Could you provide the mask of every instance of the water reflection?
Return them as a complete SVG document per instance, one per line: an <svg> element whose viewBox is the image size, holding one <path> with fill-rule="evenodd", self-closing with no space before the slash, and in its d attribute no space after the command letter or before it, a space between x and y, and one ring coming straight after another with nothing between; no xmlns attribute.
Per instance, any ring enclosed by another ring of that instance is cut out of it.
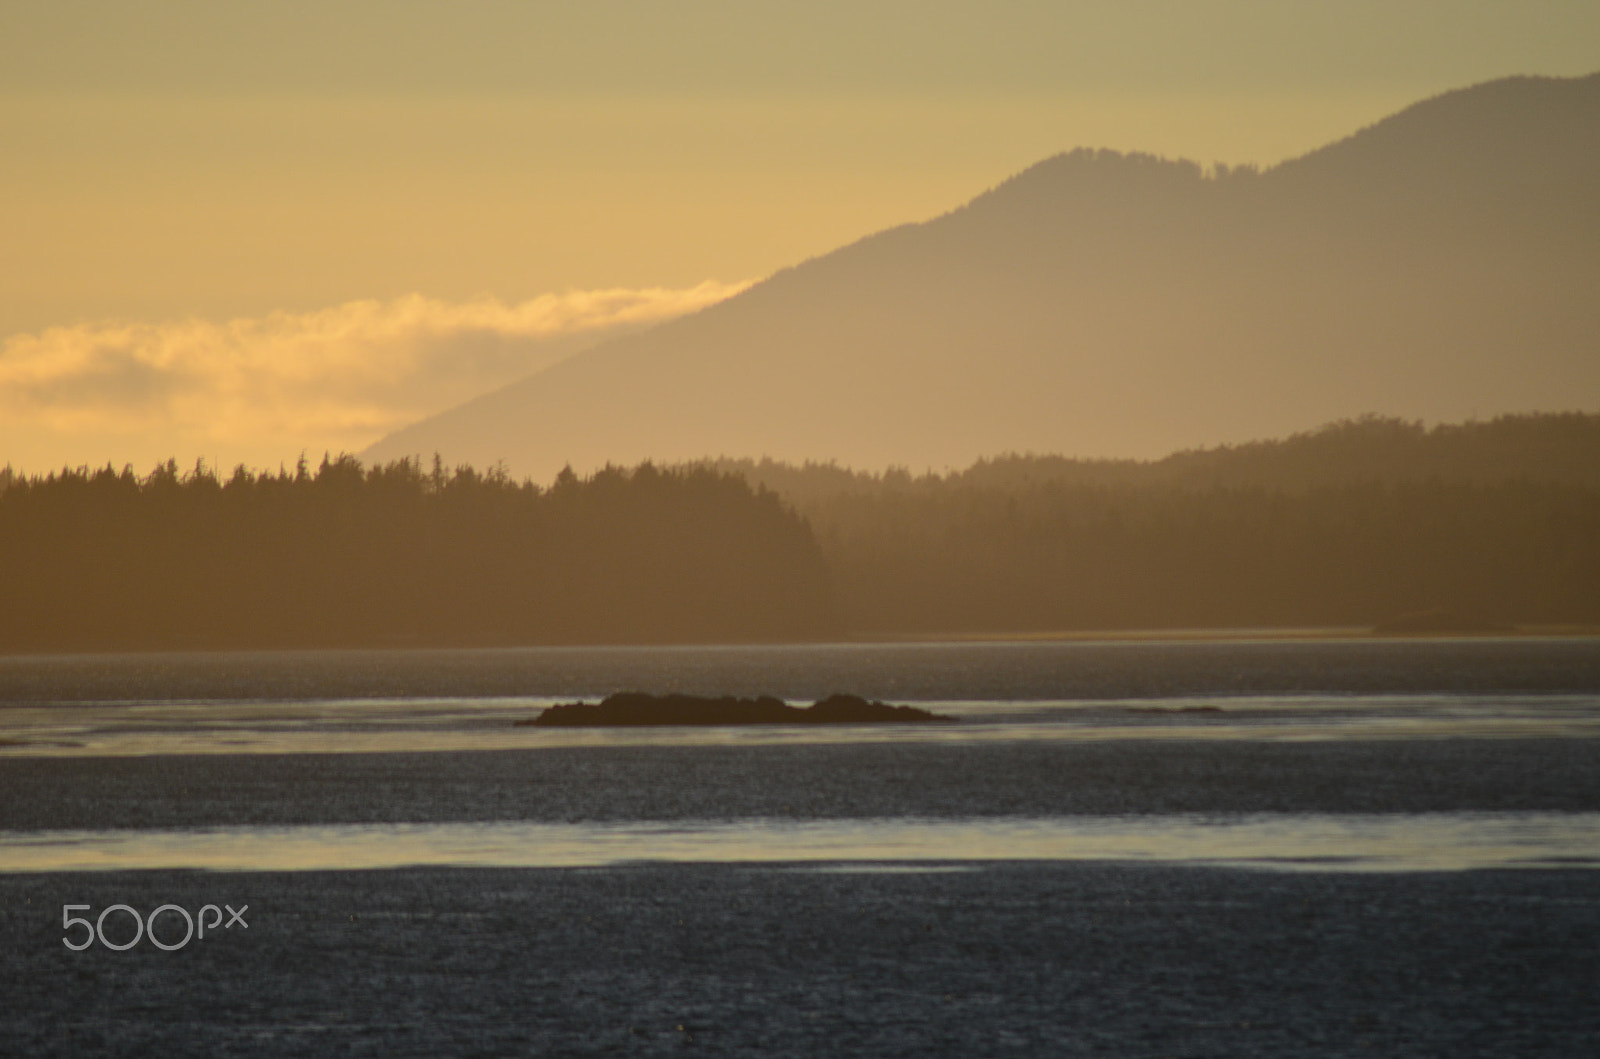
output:
<svg viewBox="0 0 1600 1059"><path fill-rule="evenodd" d="M1531 737L1600 738L1600 695L1429 695L1222 696L1092 701L919 701L917 705L962 719L958 726L767 726L724 728L545 729L511 726L514 720L533 716L557 699L535 697L322 700L269 702L137 702L0 708L0 756L105 756L238 753L365 753L522 749L582 746L711 746L903 741L952 743L1007 740L1232 739L1283 741L1468 737L1490 738Z"/></svg>
<svg viewBox="0 0 1600 1059"><path fill-rule="evenodd" d="M0 833L0 872L184 869L225 871L357 870L411 866L594 867L640 862L809 863L834 869L895 868L999 860L1092 860L1325 871L1445 871L1491 868L1600 868L1600 813L1433 813L1429 814L1265 814L1213 817L1179 816L966 819L962 820L866 819L827 821L772 820L555 824L525 822L254 827L161 831L97 831Z"/></svg>

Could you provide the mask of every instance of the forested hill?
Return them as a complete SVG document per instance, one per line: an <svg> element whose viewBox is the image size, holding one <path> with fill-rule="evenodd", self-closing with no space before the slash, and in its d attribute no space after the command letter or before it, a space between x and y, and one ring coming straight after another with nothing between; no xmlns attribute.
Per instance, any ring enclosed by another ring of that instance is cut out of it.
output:
<svg viewBox="0 0 1600 1059"><path fill-rule="evenodd" d="M1426 481L1492 486L1517 481L1600 488L1600 415L1580 413L1502 415L1489 420L1426 426L1420 422L1374 416L1336 422L1288 437L1185 451L1154 460L1079 459L1057 455L1011 454L979 460L966 469L939 475L914 475L904 469L881 473L851 470L834 464L793 465L771 460L723 459L706 464L720 471L739 474L756 486L770 488L801 508L843 494L861 494L910 485L973 486L1015 493L1046 486L1100 486L1193 489L1224 487L1264 488L1295 493L1332 486L1417 483Z"/></svg>
<svg viewBox="0 0 1600 1059"><path fill-rule="evenodd" d="M1378 418L1346 423L1276 441L1176 454L1158 461L1081 461L1052 456L999 457L944 476L738 461L670 468L609 469L583 479L567 471L546 487L467 469L425 471L412 461L365 469L350 457L276 474L183 474L171 463L142 478L108 469L22 479L0 471L0 546L10 563L0 586L0 652L235 647L707 642L1170 628L1389 626L1424 632L1600 626L1600 416L1551 415L1432 427Z"/></svg>
<svg viewBox="0 0 1600 1059"><path fill-rule="evenodd" d="M141 479L128 470L70 471L40 479L0 475L0 551L9 561L0 586L0 652L199 648L319 647L784 640L837 636L822 558L807 527L770 494L753 490L741 479L704 470L665 474L647 465L630 472L612 469L583 480L567 473L546 489L465 468L428 473L411 461L366 469L349 457L277 474L237 473L223 481L201 468L186 476L172 463Z"/></svg>
<svg viewBox="0 0 1600 1059"><path fill-rule="evenodd" d="M1600 416L1549 415L1433 427L1378 418L1341 423L1283 440L1175 454L1157 461L1088 461L1024 455L988 460L949 475L864 474L829 465L793 467L771 462L724 461L717 465L776 491L809 520L828 560L840 612L850 628L865 633L922 634L1200 627L1408 626L1420 632L1600 624Z"/></svg>

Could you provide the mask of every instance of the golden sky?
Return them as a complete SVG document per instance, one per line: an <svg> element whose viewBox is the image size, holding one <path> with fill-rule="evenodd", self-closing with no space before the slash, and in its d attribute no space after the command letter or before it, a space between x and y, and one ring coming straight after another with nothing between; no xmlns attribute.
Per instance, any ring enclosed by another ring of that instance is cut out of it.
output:
<svg viewBox="0 0 1600 1059"><path fill-rule="evenodd" d="M1084 144L1217 161L1271 163L1326 143L1430 94L1513 73L1576 75L1600 70L1600 3L1462 0L1259 0L671 2L481 0L308 3L4 1L0 17L0 461L35 471L64 463L206 458L274 465L307 449L360 447L407 417L432 412L576 349L570 340L693 307L738 285L888 226L945 211L1039 159ZM551 316L584 321L530 332L526 305L557 296L611 306L620 316ZM423 330L401 342L389 324L402 319Z"/></svg>

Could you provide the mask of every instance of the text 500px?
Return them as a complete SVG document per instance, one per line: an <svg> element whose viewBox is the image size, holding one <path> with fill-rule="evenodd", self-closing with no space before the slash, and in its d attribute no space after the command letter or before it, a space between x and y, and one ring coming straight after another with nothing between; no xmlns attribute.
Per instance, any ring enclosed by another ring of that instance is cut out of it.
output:
<svg viewBox="0 0 1600 1059"><path fill-rule="evenodd" d="M91 911L88 904L63 904L63 927L68 933L61 939L67 948L76 951L87 949L97 941L106 948L118 951L130 949L146 938L157 948L168 951L180 950L196 937L204 939L209 929L214 936L218 928L229 930L236 926L249 929L243 914L250 906L242 905L237 911L230 905L218 906L211 904L202 905L196 917L177 904L163 904L143 917L128 904L109 905L93 920L71 914L78 911ZM106 936L107 919L114 913L121 913L111 920L114 930L114 939ZM164 913L168 916L162 923L162 932L170 936L164 940L157 933L157 925ZM131 919L132 939L127 939L128 929L122 925ZM82 927L81 941L73 938L75 929ZM227 909L228 917L224 923L223 908Z"/></svg>

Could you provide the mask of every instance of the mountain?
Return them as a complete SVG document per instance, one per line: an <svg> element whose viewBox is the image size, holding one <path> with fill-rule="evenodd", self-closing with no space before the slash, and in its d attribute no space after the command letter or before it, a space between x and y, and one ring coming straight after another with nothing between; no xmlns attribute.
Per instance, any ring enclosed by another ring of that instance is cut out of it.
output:
<svg viewBox="0 0 1600 1059"><path fill-rule="evenodd" d="M773 276L731 300L634 336L607 342L530 377L389 436L362 454L371 461L438 452L449 462L505 463L515 473L547 478L560 467L721 456L840 461L858 466L954 467L1009 450L1136 458L1287 433L1364 414L1453 421L1517 412L1600 408L1600 74L1578 79L1510 78L1450 93L1415 105L1342 141L1262 172L1082 149L1046 160L938 219L891 229Z"/></svg>
<svg viewBox="0 0 1600 1059"><path fill-rule="evenodd" d="M997 504L1042 490L1110 490L1136 494L1233 490L1294 496L1317 490L1391 488L1423 484L1482 489L1516 484L1588 491L1600 502L1600 414L1544 413L1500 416L1486 421L1434 425L1373 417L1337 422L1286 438L1177 452L1158 460L1075 459L1054 455L1005 455L983 459L962 470L914 476L903 468L876 472L818 463L799 465L747 458L707 461L701 466L773 492L823 532L833 521L822 512L828 507L863 495L892 496L918 491L968 489L985 492Z"/></svg>

